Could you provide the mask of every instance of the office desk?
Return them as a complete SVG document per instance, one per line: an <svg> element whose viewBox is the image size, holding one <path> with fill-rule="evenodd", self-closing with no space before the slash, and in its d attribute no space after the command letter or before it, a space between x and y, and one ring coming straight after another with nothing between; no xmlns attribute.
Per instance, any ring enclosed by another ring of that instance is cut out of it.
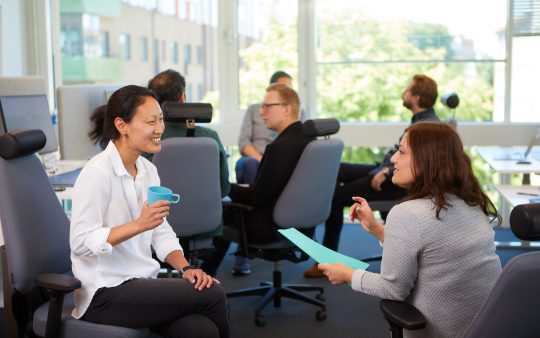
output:
<svg viewBox="0 0 540 338"><path fill-rule="evenodd" d="M61 174L84 166L87 161L79 160L81 161L62 161L56 161L56 170L54 174ZM71 187L66 187L65 190L59 191L55 191L56 194L67 215L70 216L71 212L71 199L73 188ZM4 244L3 236L2 231L0 226L0 246ZM52 175L53 173L48 173L48 175Z"/></svg>
<svg viewBox="0 0 540 338"><path fill-rule="evenodd" d="M495 187L505 201L512 207L522 204L528 204L532 198L540 198L540 187L527 185L496 185ZM540 248L540 242L516 241L510 242L496 242L497 248L534 249L536 250Z"/></svg>
<svg viewBox="0 0 540 338"><path fill-rule="evenodd" d="M520 185L496 185L495 187L500 194L512 207L521 204L527 204L532 202L529 200L535 198L540 199L540 186Z"/></svg>
<svg viewBox="0 0 540 338"><path fill-rule="evenodd" d="M495 171L501 174L519 174L540 172L540 147L535 146L529 155L527 159L530 163L528 164L519 164L517 160L502 160L501 158L507 155L519 157L524 154L526 147L473 147L478 153L490 166Z"/></svg>
<svg viewBox="0 0 540 338"><path fill-rule="evenodd" d="M511 174L523 174L522 184L530 184L530 173L540 172L540 148L535 146L530 153L527 159L529 163L525 164L518 163L517 159L509 160L500 159L506 156L512 156L518 158L524 154L526 147L522 146L517 146L515 147L473 147L477 152L490 167L496 172L500 174L500 182L493 182L496 184L511 184ZM503 218L503 224L508 225L507 223L510 211L510 206L507 201L503 199L500 206L500 213Z"/></svg>

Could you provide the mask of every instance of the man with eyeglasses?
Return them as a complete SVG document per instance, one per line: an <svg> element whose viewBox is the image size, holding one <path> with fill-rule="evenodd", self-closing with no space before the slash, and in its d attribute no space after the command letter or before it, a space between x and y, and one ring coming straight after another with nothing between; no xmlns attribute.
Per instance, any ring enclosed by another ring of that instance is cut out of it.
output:
<svg viewBox="0 0 540 338"><path fill-rule="evenodd" d="M235 168L237 183L253 184L258 167L264 152L267 145L275 139L276 133L265 126L260 114L260 104L256 103L249 106L245 113L241 126L238 143L242 157L237 162ZM278 83L285 84L292 88L292 77L284 71L277 71L270 77L270 85Z"/></svg>
<svg viewBox="0 0 540 338"><path fill-rule="evenodd" d="M300 100L295 90L284 84L273 84L266 89L266 94L260 108L260 114L265 126L277 133L276 139L267 146L262 158L253 185L232 184L229 195L232 201L253 206L254 210L245 214L247 236L250 242L257 243L272 243L280 240L281 238L273 221L273 212L275 204L293 172L300 157L306 145L316 138L306 136L302 131L302 123L300 119ZM212 261L206 264L207 270L216 270L228 248L229 242L224 245L219 245L220 249L216 252Z"/></svg>

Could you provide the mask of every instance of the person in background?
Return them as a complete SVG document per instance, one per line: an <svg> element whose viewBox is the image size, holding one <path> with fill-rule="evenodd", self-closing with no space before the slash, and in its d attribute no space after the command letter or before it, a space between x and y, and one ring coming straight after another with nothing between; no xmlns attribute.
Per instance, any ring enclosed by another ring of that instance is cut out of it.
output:
<svg viewBox="0 0 540 338"><path fill-rule="evenodd" d="M408 302L418 308L428 320L426 328L419 331L404 332L406 336L437 337L461 337L487 297L501 272L500 260L495 252L494 233L490 218L500 219L493 204L482 189L472 170L470 158L464 153L462 141L456 131L448 124L423 122L410 126L405 132L398 150L391 158L393 165L393 183L409 191L404 200L390 211L385 226L379 224L374 217L368 201L361 197L353 197L355 202L350 209L350 220L360 220L363 229L377 238L384 245L380 274L352 269L341 264L322 264L318 266L333 284L350 283L353 290L382 298Z"/></svg>
<svg viewBox="0 0 540 338"><path fill-rule="evenodd" d="M266 146L274 140L276 136L276 132L266 127L260 112L261 106L260 102L249 106L245 113L243 118L238 142L240 151L242 156L237 162L235 166L236 179L238 184L253 184L257 173L260 162L265 151ZM243 256L236 256L232 273L239 276L249 274L251 271L249 260ZM270 85L278 83L287 85L292 88L292 77L285 72L280 70L275 72L270 79Z"/></svg>
<svg viewBox="0 0 540 338"><path fill-rule="evenodd" d="M239 148L242 156L236 163L235 168L237 183L242 184L251 184L254 182L258 167L264 153L266 146L276 137L276 133L266 127L260 113L260 103L249 105L245 113L241 126L239 138ZM270 85L278 83L285 84L292 88L292 77L284 71L277 71L270 77Z"/></svg>
<svg viewBox="0 0 540 338"><path fill-rule="evenodd" d="M169 69L158 74L148 82L148 88L154 92L160 105L167 101L180 102L182 103L186 101L185 89L186 83L185 78L179 72ZM224 197L228 195L230 188L228 163L227 160L227 154L219 136L217 132L209 128L196 125L194 132L194 137L209 137L213 139L217 142L219 149L221 195ZM162 139L173 137L182 137L186 136L187 129L184 123L171 122L165 121L165 130L162 136Z"/></svg>
<svg viewBox="0 0 540 338"><path fill-rule="evenodd" d="M92 116L94 127L90 134L96 142L107 143L105 150L93 157L83 168L75 184L73 194L73 208L70 226L70 244L73 275L81 281L81 287L75 291L73 317L90 322L134 328L148 328L161 336L174 337L217 337L226 338L230 336L225 293L219 282L200 269L189 265L184 256L176 235L166 220L170 209L170 201L158 201L148 206L146 199L148 187L161 185L156 166L140 155L144 152L155 153L161 151L161 138L164 128L163 115L153 92L143 87L130 85L113 92L105 108L100 108ZM160 264L152 258L152 248L160 260L167 262L181 273L181 278L157 278Z"/></svg>
<svg viewBox="0 0 540 338"><path fill-rule="evenodd" d="M273 220L273 212L275 204L293 172L305 146L316 138L306 136L302 130L302 123L300 119L300 101L296 91L286 84L272 84L266 90L266 94L260 109L260 113L266 127L274 131L279 135L266 148L258 169L254 183L248 186L237 184L232 184L231 191L229 195L232 201L253 206L254 210L245 213L246 230L248 240L253 243L270 243L278 241L281 237ZM216 270L228 249L230 243L223 240L224 245L215 254L212 262L206 265L208 271ZM242 272L236 272L236 264L232 274L249 274ZM243 259L247 261L246 257L239 256ZM235 217L230 217L235 221Z"/></svg>
<svg viewBox="0 0 540 338"><path fill-rule="evenodd" d="M406 195L406 190L392 183L391 156L399 149L397 145L389 150L380 164L365 164L341 163L339 171L330 215L325 224L325 231L323 241L323 245L337 252L341 232L343 225L343 209L353 203L352 196L361 196L369 201L382 200L398 200ZM421 121L440 121L433 108L438 95L436 82L428 76L421 74L417 74L411 80L402 95L403 105L412 112L411 125ZM317 263L303 273L305 278L323 277L323 273L317 267Z"/></svg>

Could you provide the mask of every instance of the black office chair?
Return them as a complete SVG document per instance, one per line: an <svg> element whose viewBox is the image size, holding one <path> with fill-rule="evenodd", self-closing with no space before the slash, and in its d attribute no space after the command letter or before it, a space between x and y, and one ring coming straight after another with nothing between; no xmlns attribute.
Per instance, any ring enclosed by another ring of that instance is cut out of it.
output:
<svg viewBox="0 0 540 338"><path fill-rule="evenodd" d="M540 337L540 315L537 310L540 303L540 252L532 252L516 256L507 263L485 302L464 335L465 338L491 338L504 337L521 338ZM403 329L414 330L424 328L426 324L422 314L414 307L408 303L385 300L381 300L381 308L390 326L392 337L402 337ZM520 239L530 241L540 240L540 204L517 205L511 212L510 221L512 232Z"/></svg>
<svg viewBox="0 0 540 338"><path fill-rule="evenodd" d="M312 141L305 148L293 173L275 206L273 214L274 221L278 227L283 228L293 227L302 229L313 228L319 224L324 223L329 215L343 146L343 141L336 139L327 138L339 130L339 122L334 119L306 120L303 130L305 134L311 136L324 136L325 138ZM279 242L268 244L258 244L250 243L246 235L242 216L240 212L240 234L230 234L236 230L225 227L225 237L234 238L240 242L246 257L263 259L274 262L273 283L264 282L258 287L227 293L228 298L255 295L263 296L255 310L255 324L262 327L265 323L261 311L272 299L275 307L281 307L281 297L294 299L317 306L316 319L321 321L326 319L326 307L324 301L324 288L310 285L283 285L279 261L286 260L298 262L308 258L298 253L298 249L291 242L284 238ZM304 295L302 291L319 291L315 299ZM236 206L242 207L246 210L253 210L248 206L243 206L232 203Z"/></svg>
<svg viewBox="0 0 540 338"><path fill-rule="evenodd" d="M70 315L73 308L73 291L82 285L71 273L71 267L69 241L69 221L52 188L42 165L34 153L43 147L46 141L45 134L40 130L20 130L0 136L0 218L5 243L3 252L4 293L6 317L16 319L16 325L9 320L7 325L11 331L17 331L16 336L74 337L146 337L150 334L148 329L132 329L107 325L101 325L75 319Z"/></svg>
<svg viewBox="0 0 540 338"><path fill-rule="evenodd" d="M211 121L212 115L212 108L211 104L166 102L162 106L166 121L177 123L186 123L186 137L176 137L163 139L161 151L153 156L153 162L156 166L163 186L168 187L181 195L180 203L171 205L170 215L166 218L179 238L186 257L193 265L197 265L197 258L213 248L212 243L212 232L218 229L222 223L222 200L221 196L218 145L214 139L207 137L194 137L195 123L207 123Z"/></svg>

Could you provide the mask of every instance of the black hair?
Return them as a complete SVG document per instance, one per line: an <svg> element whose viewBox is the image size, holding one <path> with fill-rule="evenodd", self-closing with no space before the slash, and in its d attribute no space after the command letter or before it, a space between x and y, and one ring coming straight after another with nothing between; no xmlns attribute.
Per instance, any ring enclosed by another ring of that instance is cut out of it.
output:
<svg viewBox="0 0 540 338"><path fill-rule="evenodd" d="M279 79L284 77L288 78L292 80L292 77L287 73L283 71L279 70L280 71L276 71L271 77L270 80L270 84L273 84L277 82L278 80Z"/></svg>
<svg viewBox="0 0 540 338"><path fill-rule="evenodd" d="M162 102L170 101L178 101L183 93L185 92L186 82L184 77L178 72L172 69L168 69L158 74L148 82L148 89L152 90L157 96L157 100L161 106Z"/></svg>
<svg viewBox="0 0 540 338"><path fill-rule="evenodd" d="M145 101L146 97L151 97L157 100L156 96L153 92L146 88L134 85L129 85L119 89L112 94L109 99L107 104L99 107L95 109L90 118L94 125L88 136L104 150L110 140L115 140L121 136L114 123L115 119L119 117L128 124L131 121L138 107L142 105Z"/></svg>
<svg viewBox="0 0 540 338"><path fill-rule="evenodd" d="M90 138L95 144L99 143L99 146L103 149L107 147L108 140L102 137L103 135L103 127L107 105L102 105L95 109L92 113L90 119L94 126L92 130L87 134Z"/></svg>

